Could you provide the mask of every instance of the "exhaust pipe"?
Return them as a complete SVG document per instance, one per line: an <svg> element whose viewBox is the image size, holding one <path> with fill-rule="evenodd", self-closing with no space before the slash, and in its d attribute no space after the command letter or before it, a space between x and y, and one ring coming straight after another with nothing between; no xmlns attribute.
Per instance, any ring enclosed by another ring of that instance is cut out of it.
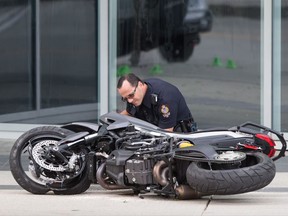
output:
<svg viewBox="0 0 288 216"><path fill-rule="evenodd" d="M159 161L154 165L153 170L153 176L157 183L158 183L162 186L165 186L169 184L169 178L168 180L169 174L169 168L167 164L162 160L163 161ZM204 194L197 191L187 185L179 185L179 186L175 188L175 192L178 199L184 200L193 199L198 199L205 195Z"/></svg>
<svg viewBox="0 0 288 216"><path fill-rule="evenodd" d="M106 163L102 163L104 164L101 164L97 171L96 175L97 181L100 185L102 187L108 190L112 190L127 189L126 187L115 184L110 184L112 183L106 182L106 180L104 178L105 169L106 167Z"/></svg>
<svg viewBox="0 0 288 216"><path fill-rule="evenodd" d="M169 184L168 175L169 169L167 164L162 160L163 161L159 161L154 165L153 170L153 176L156 181L162 186L165 186Z"/></svg>
<svg viewBox="0 0 288 216"><path fill-rule="evenodd" d="M204 194L201 193L191 188L190 186L186 185L181 185L177 187L176 188L175 190L177 198L183 200L193 199L197 199L201 198Z"/></svg>

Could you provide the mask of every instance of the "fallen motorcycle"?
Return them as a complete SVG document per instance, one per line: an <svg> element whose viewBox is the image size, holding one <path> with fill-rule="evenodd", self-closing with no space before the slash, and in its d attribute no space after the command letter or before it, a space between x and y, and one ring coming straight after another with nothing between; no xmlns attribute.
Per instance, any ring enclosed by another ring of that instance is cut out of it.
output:
<svg viewBox="0 0 288 216"><path fill-rule="evenodd" d="M179 199L195 199L210 195L227 195L244 193L260 189L268 185L274 178L276 171L274 161L285 156L286 144L282 134L263 126L249 122L227 129L214 129L199 131L187 134L167 132L151 124L135 118L113 112L100 116L100 125L86 122L76 122L61 126L43 126L32 129L21 135L16 141L10 152L10 169L17 183L24 189L34 194L44 194L51 190L56 194L79 194L84 192L94 183L108 190L129 189L133 190L135 194L153 192L160 195L175 197ZM276 136L282 146L280 150L276 155L275 144L270 135Z"/></svg>

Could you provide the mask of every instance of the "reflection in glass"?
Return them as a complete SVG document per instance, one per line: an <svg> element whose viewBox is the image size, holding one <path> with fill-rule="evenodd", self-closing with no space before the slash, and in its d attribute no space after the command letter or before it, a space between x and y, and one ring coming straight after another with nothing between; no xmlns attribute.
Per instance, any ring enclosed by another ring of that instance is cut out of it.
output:
<svg viewBox="0 0 288 216"><path fill-rule="evenodd" d="M31 31L31 15L30 7L27 0L20 0L16 1L6 0L2 0L0 3L0 77L0 114L4 114L31 110L34 108L34 104L32 96L32 92L31 85L32 87L31 66L31 43L30 39Z"/></svg>
<svg viewBox="0 0 288 216"><path fill-rule="evenodd" d="M50 1L41 1L40 10L40 17L41 35L40 39L41 43L41 108L46 108L97 102L97 67L96 44L97 40L95 28L97 23L95 14L97 1L93 0L63 1L52 0Z"/></svg>
<svg viewBox="0 0 288 216"><path fill-rule="evenodd" d="M287 63L288 55L288 31L287 27L288 23L288 0L283 0L281 1L282 5L281 34L281 131L288 132L288 61Z"/></svg>
<svg viewBox="0 0 288 216"><path fill-rule="evenodd" d="M240 1L190 0L181 1L151 0L146 1L136 0L119 0L117 14L117 73L118 77L123 74L133 72L143 78L156 76L178 86L185 98L200 128L227 126L232 126L249 120L260 123L260 16L260 9L261 1L244 0ZM118 99L118 110L125 109L125 104Z"/></svg>

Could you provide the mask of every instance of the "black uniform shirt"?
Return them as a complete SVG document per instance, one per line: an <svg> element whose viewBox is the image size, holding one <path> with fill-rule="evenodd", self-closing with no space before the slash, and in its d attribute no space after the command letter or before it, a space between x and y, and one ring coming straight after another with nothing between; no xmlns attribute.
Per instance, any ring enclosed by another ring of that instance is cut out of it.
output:
<svg viewBox="0 0 288 216"><path fill-rule="evenodd" d="M164 129L174 127L179 121L191 119L192 117L191 113L187 105L183 96L177 87L165 81L155 78L150 79L144 80L148 87L147 91L145 95L142 103L139 107L135 107L133 104L127 103L127 107L126 109L129 114L143 120L147 121ZM157 95L158 100L156 105L153 105L152 98L152 94Z"/></svg>

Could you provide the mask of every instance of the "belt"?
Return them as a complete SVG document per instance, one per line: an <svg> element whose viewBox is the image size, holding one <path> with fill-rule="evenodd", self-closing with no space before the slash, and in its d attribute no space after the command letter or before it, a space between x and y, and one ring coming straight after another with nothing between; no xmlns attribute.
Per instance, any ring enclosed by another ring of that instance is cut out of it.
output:
<svg viewBox="0 0 288 216"><path fill-rule="evenodd" d="M184 133L197 131L197 123L193 121L195 120L192 117L191 119L183 120L179 121L179 122L176 127L179 127L180 126L182 132L184 132Z"/></svg>

